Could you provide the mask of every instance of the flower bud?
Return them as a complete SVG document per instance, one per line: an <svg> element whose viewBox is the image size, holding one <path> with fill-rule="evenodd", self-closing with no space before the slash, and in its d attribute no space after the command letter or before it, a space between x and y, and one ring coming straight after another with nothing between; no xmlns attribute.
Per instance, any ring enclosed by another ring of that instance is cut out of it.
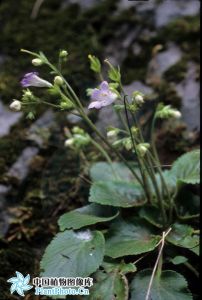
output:
<svg viewBox="0 0 202 300"><path fill-rule="evenodd" d="M79 126L75 126L72 128L72 132L75 134L85 134L85 131L81 128Z"/></svg>
<svg viewBox="0 0 202 300"><path fill-rule="evenodd" d="M157 118L166 119L174 117L175 118L180 118L181 116L181 112L173 108L169 105L165 106L159 105L159 109L157 106L156 116Z"/></svg>
<svg viewBox="0 0 202 300"><path fill-rule="evenodd" d="M14 111L20 111L22 106L21 102L19 100L15 100L15 98L12 103L10 105L10 109Z"/></svg>
<svg viewBox="0 0 202 300"><path fill-rule="evenodd" d="M89 54L88 57L90 61L90 66L91 70L92 70L97 73L100 73L101 71L101 64L99 60L96 56Z"/></svg>
<svg viewBox="0 0 202 300"><path fill-rule="evenodd" d="M139 104L145 103L144 102L144 100L142 96L141 95L137 95L135 98L135 101Z"/></svg>
<svg viewBox="0 0 202 300"><path fill-rule="evenodd" d="M177 110L173 110L172 115L172 116L176 118L180 118L181 116L181 112Z"/></svg>
<svg viewBox="0 0 202 300"><path fill-rule="evenodd" d="M33 96L33 93L28 89L24 92L24 96L29 98Z"/></svg>
<svg viewBox="0 0 202 300"><path fill-rule="evenodd" d="M112 65L108 59L105 59L104 61L109 67L108 75L111 80L117 83L120 83L121 77L120 69L118 66L117 68Z"/></svg>
<svg viewBox="0 0 202 300"><path fill-rule="evenodd" d="M73 145L74 143L74 139L72 138L68 139L67 139L64 144L66 146L64 147L69 147Z"/></svg>
<svg viewBox="0 0 202 300"><path fill-rule="evenodd" d="M65 50L61 50L59 56L62 58L66 58L68 56L68 52Z"/></svg>
<svg viewBox="0 0 202 300"><path fill-rule="evenodd" d="M114 130L109 130L107 133L107 137L113 137L117 135L117 132Z"/></svg>
<svg viewBox="0 0 202 300"><path fill-rule="evenodd" d="M138 105L142 105L144 102L143 94L137 91L136 91L132 93L132 97L133 103Z"/></svg>
<svg viewBox="0 0 202 300"><path fill-rule="evenodd" d="M137 146L137 150L138 154L142 157L145 155L148 150L150 146L148 143L142 143L138 145Z"/></svg>
<svg viewBox="0 0 202 300"><path fill-rule="evenodd" d="M63 78L60 76L55 76L54 81L55 84L58 85L62 85L64 82Z"/></svg>
<svg viewBox="0 0 202 300"><path fill-rule="evenodd" d="M36 58L32 60L32 64L35 66L40 66L44 63L43 62L41 59L37 58Z"/></svg>

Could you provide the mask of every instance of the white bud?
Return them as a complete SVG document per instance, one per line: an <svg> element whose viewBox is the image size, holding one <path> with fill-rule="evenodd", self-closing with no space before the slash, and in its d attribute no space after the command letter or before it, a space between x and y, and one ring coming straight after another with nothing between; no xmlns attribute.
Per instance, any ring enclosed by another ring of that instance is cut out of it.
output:
<svg viewBox="0 0 202 300"><path fill-rule="evenodd" d="M63 58L67 57L68 53L66 50L62 50L60 53L60 57Z"/></svg>
<svg viewBox="0 0 202 300"><path fill-rule="evenodd" d="M172 112L172 116L176 118L180 118L181 116L181 112L177 110L175 110Z"/></svg>
<svg viewBox="0 0 202 300"><path fill-rule="evenodd" d="M54 83L58 85L62 85L64 82L61 76L55 76L54 81Z"/></svg>
<svg viewBox="0 0 202 300"><path fill-rule="evenodd" d="M143 104L144 102L144 100L143 95L142 97L139 93L138 95L136 95L134 99L137 104Z"/></svg>
<svg viewBox="0 0 202 300"><path fill-rule="evenodd" d="M20 101L19 100L15 100L14 98L14 100L10 105L10 109L14 111L20 111L22 106Z"/></svg>
<svg viewBox="0 0 202 300"><path fill-rule="evenodd" d="M73 145L74 141L74 140L75 139L71 138L66 140L64 145L66 146L64 147L68 147Z"/></svg>
<svg viewBox="0 0 202 300"><path fill-rule="evenodd" d="M146 153L148 150L148 148L151 146L147 143L141 143L143 144L139 144L137 147L137 151L142 158Z"/></svg>
<svg viewBox="0 0 202 300"><path fill-rule="evenodd" d="M107 133L107 137L112 137L117 135L117 134L116 130L109 130Z"/></svg>
<svg viewBox="0 0 202 300"><path fill-rule="evenodd" d="M32 64L35 66L41 66L43 63L41 59L37 58L36 58L32 60Z"/></svg>

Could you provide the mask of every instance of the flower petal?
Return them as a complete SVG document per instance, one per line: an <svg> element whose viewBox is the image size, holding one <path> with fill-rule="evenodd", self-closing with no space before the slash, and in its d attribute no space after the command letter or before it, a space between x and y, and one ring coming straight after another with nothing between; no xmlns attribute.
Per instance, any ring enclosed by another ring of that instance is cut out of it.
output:
<svg viewBox="0 0 202 300"><path fill-rule="evenodd" d="M109 86L107 81L103 81L100 85L100 88L102 91L106 91L105 92L109 90Z"/></svg>
<svg viewBox="0 0 202 300"><path fill-rule="evenodd" d="M97 101L100 96L100 90L96 88L94 89L93 90L91 94L91 99Z"/></svg>
<svg viewBox="0 0 202 300"><path fill-rule="evenodd" d="M88 109L97 108L95 109L100 109L101 107L101 102L97 101L94 101L93 103L92 101L88 107Z"/></svg>

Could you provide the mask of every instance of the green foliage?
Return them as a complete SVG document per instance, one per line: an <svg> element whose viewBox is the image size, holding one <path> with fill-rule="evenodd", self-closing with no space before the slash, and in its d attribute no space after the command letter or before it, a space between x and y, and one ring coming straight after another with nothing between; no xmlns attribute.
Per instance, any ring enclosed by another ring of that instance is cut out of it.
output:
<svg viewBox="0 0 202 300"><path fill-rule="evenodd" d="M176 256L173 258L169 260L175 265L183 264L183 263L187 262L188 259L186 257L182 256Z"/></svg>
<svg viewBox="0 0 202 300"><path fill-rule="evenodd" d="M154 249L159 241L159 236L155 235L153 228L143 220L134 218L128 222L122 220L116 221L113 223L106 237L106 255L115 258L124 256L129 255L135 255L143 253L148 252Z"/></svg>
<svg viewBox="0 0 202 300"><path fill-rule="evenodd" d="M140 217L141 217L146 220L153 225L159 228L162 228L162 217L159 213L159 209L157 207L153 206L146 206L142 207L139 213Z"/></svg>
<svg viewBox="0 0 202 300"><path fill-rule="evenodd" d="M94 164L93 165L90 170L90 175L92 180L95 181L113 181L118 179L121 180L125 181L130 182L133 180L133 175L129 169L123 163L119 162L113 162L111 166L109 163L103 162L98 162Z"/></svg>
<svg viewBox="0 0 202 300"><path fill-rule="evenodd" d="M95 224L101 222L106 222L111 220L117 217L119 213L116 209L112 208L106 208L105 206L101 206L96 204L91 204L89 205L88 205L70 212L66 213L59 218L58 223L60 227L60 230L69 229L79 229L85 226Z"/></svg>
<svg viewBox="0 0 202 300"><path fill-rule="evenodd" d="M90 61L90 66L91 70L92 70L97 73L100 73L101 71L101 64L98 58L92 55L88 55L88 57Z"/></svg>
<svg viewBox="0 0 202 300"><path fill-rule="evenodd" d="M183 276L176 272L170 270L166 270L161 273L160 278L156 275L152 284L151 293L149 299L162 300L169 300L173 299L178 300L191 300L193 299L187 286L187 283ZM146 292L149 285L150 277L151 279L152 270L146 269L141 271L136 275L131 284L131 289L132 291L131 296L131 300L143 300L146 296Z"/></svg>
<svg viewBox="0 0 202 300"><path fill-rule="evenodd" d="M171 170L171 174L175 177L178 182L182 182L188 184L198 184L200 181L200 150L194 150L183 155L175 161L173 165Z"/></svg>
<svg viewBox="0 0 202 300"><path fill-rule="evenodd" d="M108 72L108 75L111 80L117 82L117 83L120 82L121 78L120 69L118 68L113 68L115 67L111 68L110 68Z"/></svg>
<svg viewBox="0 0 202 300"><path fill-rule="evenodd" d="M115 298L115 296L117 300L127 300L128 298L128 285L127 280L125 276L117 272L112 272L107 274L101 271L97 271L96 278L97 282L93 287L90 294L89 300L100 300L104 299L107 300L111 300Z"/></svg>
<svg viewBox="0 0 202 300"><path fill-rule="evenodd" d="M71 230L65 231L56 235L47 248L41 262L42 276L53 277L86 277L93 273L101 264L103 260L104 252L104 238L101 232L97 231L92 232L89 230L79 231L75 232Z"/></svg>
<svg viewBox="0 0 202 300"><path fill-rule="evenodd" d="M89 201L92 202L98 203L104 205L111 205L117 207L125 207L140 206L144 204L145 203L144 194L142 188L138 185L137 184L120 181L107 181L109 182L103 181L105 182L96 182L92 184L90 191L90 196Z"/></svg>
<svg viewBox="0 0 202 300"><path fill-rule="evenodd" d="M192 227L187 225L177 223L172 226L172 230L170 234L167 237L167 241L168 241L173 244L180 247L186 248L192 251L196 254L199 255L199 236L195 234L194 235L194 231Z"/></svg>
<svg viewBox="0 0 202 300"><path fill-rule="evenodd" d="M113 263L105 262L101 265L104 269L104 271L98 271L95 275L96 283L93 287L90 295L89 300L99 300L106 299L110 300L115 298L116 296L116 299L123 300L127 300L129 291L127 279L125 275L132 272L132 273L136 272L136 268L133 263L127 264L123 263L125 262L117 263Z"/></svg>
<svg viewBox="0 0 202 300"><path fill-rule="evenodd" d="M194 194L191 192L186 188L182 189L181 189L176 200L176 205L177 203L176 210L177 214L180 220L188 220L193 219L199 217L200 205L200 198L199 196Z"/></svg>

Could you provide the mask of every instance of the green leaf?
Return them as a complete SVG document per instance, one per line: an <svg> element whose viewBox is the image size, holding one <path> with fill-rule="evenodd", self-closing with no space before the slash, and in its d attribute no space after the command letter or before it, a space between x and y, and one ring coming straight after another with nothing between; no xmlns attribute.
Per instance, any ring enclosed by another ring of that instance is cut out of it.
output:
<svg viewBox="0 0 202 300"><path fill-rule="evenodd" d="M92 55L88 55L88 57L90 61L90 69L97 73L100 73L101 71L101 65L100 61L96 56Z"/></svg>
<svg viewBox="0 0 202 300"><path fill-rule="evenodd" d="M139 184L125 182L121 181L112 181L106 182L108 181L104 182L95 182L91 187L90 192L90 196L89 201L92 202L98 203L104 205L109 205L117 207L128 207L139 206L143 205L146 201L144 197L144 193L142 189Z"/></svg>
<svg viewBox="0 0 202 300"><path fill-rule="evenodd" d="M145 206L143 207L142 207L139 213L140 217L146 220L153 225L159 228L162 228L163 225L162 224L163 222L162 217L159 211L159 208L152 206Z"/></svg>
<svg viewBox="0 0 202 300"><path fill-rule="evenodd" d="M113 272L109 274L99 271L97 275L97 283L95 283L91 291L90 292L90 297L86 299L91 300L110 300L114 299L119 300L128 300L128 283L126 277L116 272Z"/></svg>
<svg viewBox="0 0 202 300"><path fill-rule="evenodd" d="M179 193L176 200L176 208L178 217L183 220L192 219L198 217L199 217L200 211L200 197L196 195L195 195L191 192L185 187L185 189L182 189Z"/></svg>
<svg viewBox="0 0 202 300"><path fill-rule="evenodd" d="M187 286L187 283L184 277L180 274L176 272L170 270L162 271L160 278L156 276L154 278L151 289L150 298L148 299L161 300L193 300L192 296ZM131 300L144 300L146 296L151 276L153 270L146 269L139 272L135 277L131 283Z"/></svg>
<svg viewBox="0 0 202 300"><path fill-rule="evenodd" d="M134 177L130 170L125 166L125 164L119 162L115 162L111 165L105 162L98 162L93 165L90 170L90 176L93 181L111 181L119 179L119 180L123 180L129 182L130 182L135 179L134 178ZM134 169L135 169L135 165L133 164L134 165Z"/></svg>
<svg viewBox="0 0 202 300"><path fill-rule="evenodd" d="M200 150L194 150L183 155L175 161L172 167L171 172L176 178L179 182L181 182L189 184L195 184L200 183Z"/></svg>
<svg viewBox="0 0 202 300"><path fill-rule="evenodd" d="M79 229L85 226L95 224L101 222L106 222L111 220L117 217L119 213L115 208L112 208L108 206L107 207L98 205L96 204L91 204L64 214L59 218L58 223L60 227L60 230L69 229Z"/></svg>
<svg viewBox="0 0 202 300"><path fill-rule="evenodd" d="M106 256L109 256L113 258L116 258L129 255L135 255L151 251L155 248L161 237L155 235L153 230L149 224L142 219L134 218L130 222L126 222L122 220L118 220L113 222L109 231L106 237Z"/></svg>
<svg viewBox="0 0 202 300"><path fill-rule="evenodd" d="M177 223L172 226L172 230L166 238L167 241L177 246L181 247L186 248L192 251L196 254L198 254L198 251L199 239L198 235L194 235L194 231L192 227L187 225Z"/></svg>
<svg viewBox="0 0 202 300"><path fill-rule="evenodd" d="M183 264L184 263L188 261L188 259L186 257L182 256L176 256L173 258L169 260L175 265Z"/></svg>
<svg viewBox="0 0 202 300"><path fill-rule="evenodd" d="M123 261L120 263L114 262L106 262L104 261L102 265L102 266L105 270L108 273L112 273L110 272L116 271L122 274L126 274L136 272L137 268L136 267L133 263L127 263L127 264Z"/></svg>
<svg viewBox="0 0 202 300"><path fill-rule="evenodd" d="M119 67L118 68L112 67L111 67L108 72L108 75L111 80L116 82L119 83L121 79L121 75Z"/></svg>
<svg viewBox="0 0 202 300"><path fill-rule="evenodd" d="M53 277L86 277L96 271L101 264L103 260L104 252L104 238L101 232L98 231L92 232L90 230L80 231L75 232L71 230L58 233L48 246L43 257L41 262L42 276Z"/></svg>

